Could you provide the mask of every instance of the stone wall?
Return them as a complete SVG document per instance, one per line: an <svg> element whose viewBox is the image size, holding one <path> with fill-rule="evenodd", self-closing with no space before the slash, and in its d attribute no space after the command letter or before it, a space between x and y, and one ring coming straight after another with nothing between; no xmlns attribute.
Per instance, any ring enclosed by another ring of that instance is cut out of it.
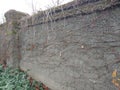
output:
<svg viewBox="0 0 120 90"><path fill-rule="evenodd" d="M7 40L6 39L5 33L6 33L6 27L7 25L5 24L0 25L0 63L3 63L6 60L6 57L5 56L6 56L6 48L7 46L6 46L7 45ZM5 55L5 56L4 56Z"/></svg>
<svg viewBox="0 0 120 90"><path fill-rule="evenodd" d="M40 12L36 15L27 17L16 22L21 24L16 26L20 26L17 33L14 37L19 37L19 39L14 39L14 45L13 56L17 55L17 58L12 58L13 66L20 63L20 68L26 71L36 80L41 81L53 90L117 90L113 84L111 83L112 79L111 73L116 69L119 71L120 69L120 41L120 8L119 1L115 0L85 0L90 2L80 4L82 3L73 4L73 2L67 4L56 8ZM17 30L16 28L15 26L15 30ZM17 60L17 62L14 61Z"/></svg>
<svg viewBox="0 0 120 90"><path fill-rule="evenodd" d="M20 43L19 36L20 28L20 24L19 20L23 17L28 16L28 15L21 12L15 11L16 10L11 10L5 13L6 20L7 22L0 25L0 64L8 64L10 66L19 67L20 59L21 59L20 56L21 56L20 53L20 47L19 49Z"/></svg>

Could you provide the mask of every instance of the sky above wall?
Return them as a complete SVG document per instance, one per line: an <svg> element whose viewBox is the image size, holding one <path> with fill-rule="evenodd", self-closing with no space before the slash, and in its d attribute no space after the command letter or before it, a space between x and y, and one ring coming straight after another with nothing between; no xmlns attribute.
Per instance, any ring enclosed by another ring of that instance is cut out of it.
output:
<svg viewBox="0 0 120 90"><path fill-rule="evenodd" d="M57 0L1 0L0 3L0 22L1 24L4 20L3 16L4 18L4 13L9 10L12 9L16 9L14 10L25 12L30 14L30 15L34 12L36 12L40 10L44 10L50 7L55 6L56 6L56 4ZM74 0L58 0L61 2L58 4L63 4Z"/></svg>

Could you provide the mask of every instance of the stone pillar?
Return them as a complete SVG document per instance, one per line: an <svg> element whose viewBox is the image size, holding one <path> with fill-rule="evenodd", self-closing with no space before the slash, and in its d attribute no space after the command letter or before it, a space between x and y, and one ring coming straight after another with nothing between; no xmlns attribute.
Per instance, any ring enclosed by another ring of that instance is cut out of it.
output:
<svg viewBox="0 0 120 90"><path fill-rule="evenodd" d="M21 56L20 53L20 42L19 38L20 26L19 22L21 18L26 16L28 14L24 14L24 13L13 10L9 10L9 11L5 13L5 15L7 26L6 35L8 36L6 36L8 40L8 47L9 57L6 62L8 66L15 67L19 67L19 65L21 57L19 56Z"/></svg>

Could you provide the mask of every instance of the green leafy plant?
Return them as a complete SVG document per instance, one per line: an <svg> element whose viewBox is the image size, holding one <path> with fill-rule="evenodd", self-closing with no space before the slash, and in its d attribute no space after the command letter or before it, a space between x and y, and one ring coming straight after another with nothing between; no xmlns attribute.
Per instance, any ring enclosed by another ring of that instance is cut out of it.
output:
<svg viewBox="0 0 120 90"><path fill-rule="evenodd" d="M20 71L20 69L15 69L7 67L8 68L3 68L2 64L1 66L0 64L0 90L47 90L45 89L44 89L43 84L40 82L38 82L34 80L30 77L24 72Z"/></svg>

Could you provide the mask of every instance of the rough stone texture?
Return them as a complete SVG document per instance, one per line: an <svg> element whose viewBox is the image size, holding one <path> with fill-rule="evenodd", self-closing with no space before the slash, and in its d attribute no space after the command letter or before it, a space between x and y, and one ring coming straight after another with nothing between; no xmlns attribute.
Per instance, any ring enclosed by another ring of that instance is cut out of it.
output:
<svg viewBox="0 0 120 90"><path fill-rule="evenodd" d="M9 11L5 13L5 17L7 22L9 22L14 20L16 20L14 21L19 20L23 17L28 16L28 14L25 14L25 13L14 10L9 10Z"/></svg>
<svg viewBox="0 0 120 90"><path fill-rule="evenodd" d="M64 4L62 9L59 7L53 10L47 10L30 17L24 18L18 21L14 22L13 21L8 23L9 29L17 31L17 34L11 35L13 41L11 45L12 49L10 49L11 53L8 63L18 66L20 59L20 65L21 69L26 70L34 78L39 81L41 81L53 90L117 90L113 84L111 83L112 79L111 74L115 68L120 71L120 32L120 9L119 0L84 0L90 2L82 4L72 5L73 2L65 5ZM19 28L19 22L22 23ZM17 23L17 28L16 26Z"/></svg>
<svg viewBox="0 0 120 90"><path fill-rule="evenodd" d="M19 32L20 28L20 19L24 17L24 19L27 15L28 17L28 14L14 10L9 10L9 11L5 13L6 23L1 24L0 27L0 64L8 64L10 66L15 67L19 67L21 57L19 56L21 56L20 53L20 45L19 34L20 30Z"/></svg>
<svg viewBox="0 0 120 90"><path fill-rule="evenodd" d="M44 23L56 21L65 19L71 17L78 15L85 15L95 12L99 12L109 8L112 6L118 5L120 3L119 0L112 0L114 1L110 0L87 0L83 1L83 0L80 2L79 1L76 5L76 1L71 2L62 6L57 7L55 8L49 9L45 11L41 11L37 14L33 16L29 17L26 18L28 18L26 21L24 17L23 20L20 21L24 23L22 23L23 25L21 26L25 26L25 25L29 27L36 25L44 24Z"/></svg>
<svg viewBox="0 0 120 90"><path fill-rule="evenodd" d="M21 57L20 56L20 46L19 33L20 27L19 26L19 22L18 22L14 20L15 21L9 22L8 21L8 25L7 29L8 27L7 35L6 35L8 39L8 43L9 41L8 46L8 50L6 50L10 53L9 54L8 53L9 57L6 62L8 66L15 67L19 67Z"/></svg>
<svg viewBox="0 0 120 90"><path fill-rule="evenodd" d="M6 27L7 25L6 24L2 24L1 26L0 24L0 64L4 62L5 59L6 61L6 57L3 56L6 54L6 49L7 45L8 41L7 43L7 38L5 34L6 32Z"/></svg>
<svg viewBox="0 0 120 90"><path fill-rule="evenodd" d="M55 21L51 23L50 22L43 24L39 24L34 23L28 27L24 26L30 23L26 21L27 24L24 22L21 35L22 41L22 47L21 49L22 53L21 68L24 70L31 70L29 71L28 71L31 76L38 80L40 80L54 90L117 90L111 82L112 79L111 74L112 73L114 69L120 69L119 66L120 65L118 61L119 60L120 50L120 8L119 7L115 7L102 11L98 12L94 12L90 14L80 15L74 15L73 17L61 20ZM33 16L33 22L35 18Z"/></svg>
<svg viewBox="0 0 120 90"><path fill-rule="evenodd" d="M11 20L1 25L0 26L0 64L4 64L4 65L8 64L10 66L15 67L19 67L21 57L20 59L20 52L19 47L20 43L18 30L19 32L20 28L19 22L13 19L14 20Z"/></svg>

